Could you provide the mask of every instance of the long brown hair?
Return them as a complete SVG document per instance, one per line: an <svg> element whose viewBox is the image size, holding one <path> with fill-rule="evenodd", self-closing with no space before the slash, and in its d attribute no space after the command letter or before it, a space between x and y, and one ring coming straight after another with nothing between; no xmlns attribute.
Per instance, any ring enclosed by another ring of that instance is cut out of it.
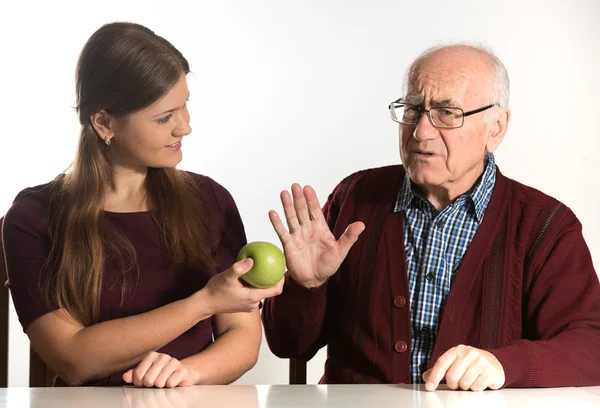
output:
<svg viewBox="0 0 600 408"><path fill-rule="evenodd" d="M77 153L69 171L53 180L49 222L52 245L47 263L49 272L41 283L47 301L53 300L74 318L86 326L93 324L98 320L104 266L108 256L116 259L122 273L121 297L124 296L128 272L137 266L135 251L131 243L117 232L102 227L104 193L111 184L110 166L106 155L108 146L101 140L92 125L90 116L101 110L118 117L123 117L149 106L170 91L182 74L190 73L188 62L173 45L144 26L131 23L113 23L102 26L90 37L79 56L76 74L76 97L81 130ZM171 260L174 265L213 265L207 226L205 205L193 179L188 173L170 168L149 168L145 182L148 204L160 229Z"/></svg>

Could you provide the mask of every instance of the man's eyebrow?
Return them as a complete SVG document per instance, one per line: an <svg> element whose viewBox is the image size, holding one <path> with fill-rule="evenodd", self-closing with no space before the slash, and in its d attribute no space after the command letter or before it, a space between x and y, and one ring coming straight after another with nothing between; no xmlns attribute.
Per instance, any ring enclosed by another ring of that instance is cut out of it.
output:
<svg viewBox="0 0 600 408"><path fill-rule="evenodd" d="M430 100L430 106L433 107L457 107L457 104L451 98L447 98L447 99L436 100L434 99Z"/></svg>
<svg viewBox="0 0 600 408"><path fill-rule="evenodd" d="M449 97L444 99L430 99L430 107L456 107L459 105ZM424 96L416 94L407 95L407 96L402 100L408 104L419 106L423 104L424 100Z"/></svg>
<svg viewBox="0 0 600 408"><path fill-rule="evenodd" d="M424 97L421 95L417 95L413 94L411 95L407 95L404 99L405 102L412 105L420 105L423 103Z"/></svg>

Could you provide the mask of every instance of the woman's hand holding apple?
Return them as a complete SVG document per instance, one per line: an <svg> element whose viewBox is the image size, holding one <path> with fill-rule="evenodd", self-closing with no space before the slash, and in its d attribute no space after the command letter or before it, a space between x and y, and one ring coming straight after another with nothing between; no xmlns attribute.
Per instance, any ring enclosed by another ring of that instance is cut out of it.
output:
<svg viewBox="0 0 600 408"><path fill-rule="evenodd" d="M210 306L210 314L230 313L241 312L249 312L259 307L260 301L266 298L278 295L282 292L284 279L281 279L276 285L263 289L251 287L241 282L240 277L251 269L253 265L253 260L249 257L233 264L230 268L212 277L201 291L196 293L200 295L202 292L207 298L207 302Z"/></svg>

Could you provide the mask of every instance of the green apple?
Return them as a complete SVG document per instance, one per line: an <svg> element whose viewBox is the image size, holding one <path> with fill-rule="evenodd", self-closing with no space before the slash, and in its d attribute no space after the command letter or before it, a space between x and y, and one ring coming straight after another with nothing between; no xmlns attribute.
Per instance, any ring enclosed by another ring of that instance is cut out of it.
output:
<svg viewBox="0 0 600 408"><path fill-rule="evenodd" d="M283 277L286 267L285 258L281 250L273 243L256 241L247 244L238 252L237 261L248 258L253 258L253 266L248 272L241 276L243 280L252 286L259 288L265 288L275 285Z"/></svg>

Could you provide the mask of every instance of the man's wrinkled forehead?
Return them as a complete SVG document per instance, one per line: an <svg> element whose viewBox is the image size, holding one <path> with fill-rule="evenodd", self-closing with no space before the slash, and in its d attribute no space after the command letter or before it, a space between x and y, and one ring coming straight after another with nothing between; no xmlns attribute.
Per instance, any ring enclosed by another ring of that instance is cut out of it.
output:
<svg viewBox="0 0 600 408"><path fill-rule="evenodd" d="M472 94L475 89L479 86L472 74L459 69L439 69L423 66L416 69L410 79L405 97L406 103L423 106L440 107L461 107L465 101L467 94Z"/></svg>

